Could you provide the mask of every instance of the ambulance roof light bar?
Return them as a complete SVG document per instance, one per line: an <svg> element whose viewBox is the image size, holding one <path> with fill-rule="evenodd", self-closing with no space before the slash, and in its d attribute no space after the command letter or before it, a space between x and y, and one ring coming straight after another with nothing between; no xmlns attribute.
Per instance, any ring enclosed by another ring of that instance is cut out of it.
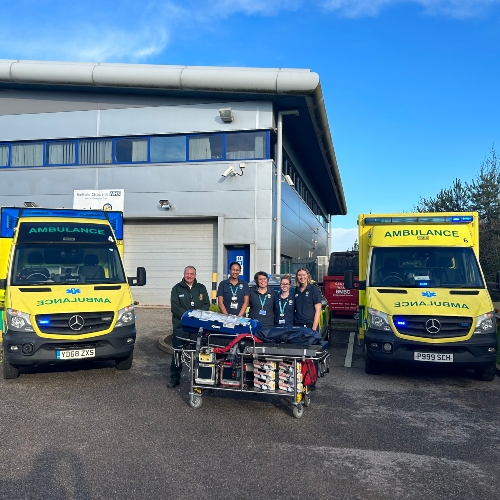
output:
<svg viewBox="0 0 500 500"><path fill-rule="evenodd" d="M424 216L410 217L398 216L396 217L366 217L364 220L364 224L371 225L396 224L422 224L457 223L467 224L474 221L474 216Z"/></svg>

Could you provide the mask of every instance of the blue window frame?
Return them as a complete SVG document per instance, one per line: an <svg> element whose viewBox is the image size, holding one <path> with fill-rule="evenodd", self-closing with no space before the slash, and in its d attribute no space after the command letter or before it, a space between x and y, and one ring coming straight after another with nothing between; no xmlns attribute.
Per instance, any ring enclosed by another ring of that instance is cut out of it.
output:
<svg viewBox="0 0 500 500"><path fill-rule="evenodd" d="M25 167L44 166L44 142L32 142L28 143L14 143L11 148L10 167Z"/></svg>
<svg viewBox="0 0 500 500"><path fill-rule="evenodd" d="M113 140L113 155L114 163L131 163L148 162L149 158L149 137L136 138L118 138Z"/></svg>
<svg viewBox="0 0 500 500"><path fill-rule="evenodd" d="M10 144L0 144L0 168L9 166L10 152Z"/></svg>
<svg viewBox="0 0 500 500"><path fill-rule="evenodd" d="M150 137L150 161L154 163L169 162L185 162L187 159L187 149L188 145L187 140L187 136L183 135L179 136L168 136Z"/></svg>
<svg viewBox="0 0 500 500"><path fill-rule="evenodd" d="M73 140L74 141L63 141L45 142L45 165L51 166L56 165L73 165L77 164L77 142Z"/></svg>
<svg viewBox="0 0 500 500"><path fill-rule="evenodd" d="M69 166L82 165L129 164L179 162L188 162L263 159L270 159L270 131L252 131L244 132L183 135L100 138L67 139L46 141L0 143L0 168L17 167Z"/></svg>

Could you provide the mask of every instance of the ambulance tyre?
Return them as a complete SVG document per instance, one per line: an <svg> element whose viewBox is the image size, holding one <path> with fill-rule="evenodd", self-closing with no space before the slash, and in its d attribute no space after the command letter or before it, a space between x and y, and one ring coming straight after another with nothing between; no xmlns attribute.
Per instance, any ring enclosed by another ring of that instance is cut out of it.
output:
<svg viewBox="0 0 500 500"><path fill-rule="evenodd" d="M303 416L304 410L304 405L303 405L299 403L299 404L293 406L293 413L294 417L299 419L300 418Z"/></svg>
<svg viewBox="0 0 500 500"><path fill-rule="evenodd" d="M377 375L381 373L382 373L382 367L380 363L374 360L372 360L365 352L365 370L366 374L373 375Z"/></svg>
<svg viewBox="0 0 500 500"><path fill-rule="evenodd" d="M116 369L119 370L128 370L132 367L133 359L133 352L130 356L116 360Z"/></svg>
<svg viewBox="0 0 500 500"><path fill-rule="evenodd" d="M493 363L483 368L476 368L475 371L476 376L479 380L486 381L493 381L495 377L496 373L496 363Z"/></svg>
<svg viewBox="0 0 500 500"><path fill-rule="evenodd" d="M201 407L202 403L202 397L198 395L191 395L189 400L189 404L192 408L197 409Z"/></svg>
<svg viewBox="0 0 500 500"><path fill-rule="evenodd" d="M4 350L3 352L2 358L3 370L3 379L14 379L18 378L19 374L19 369L16 367L7 362Z"/></svg>

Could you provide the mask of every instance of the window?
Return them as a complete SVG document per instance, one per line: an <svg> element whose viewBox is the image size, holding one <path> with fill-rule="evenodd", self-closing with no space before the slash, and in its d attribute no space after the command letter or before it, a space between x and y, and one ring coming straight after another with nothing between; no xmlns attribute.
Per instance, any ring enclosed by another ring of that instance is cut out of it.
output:
<svg viewBox="0 0 500 500"><path fill-rule="evenodd" d="M0 145L0 167L4 167L9 165L9 146L7 145Z"/></svg>
<svg viewBox="0 0 500 500"><path fill-rule="evenodd" d="M161 162L182 161L186 161L186 136L171 136L169 137L152 137L150 141L150 146L151 162Z"/></svg>
<svg viewBox="0 0 500 500"><path fill-rule="evenodd" d="M242 133L227 135L226 138L226 159L240 159L265 158L265 140L266 132L259 132L257 133Z"/></svg>
<svg viewBox="0 0 500 500"><path fill-rule="evenodd" d="M269 158L269 132L265 131L249 132L215 133L209 134L129 137L68 139L31 142L0 143L0 167L26 167L47 166L98 165L124 163L205 161L259 159ZM292 163L287 160L284 165L284 172L292 175L295 169Z"/></svg>
<svg viewBox="0 0 500 500"><path fill-rule="evenodd" d="M127 138L123 139L115 139L115 162L126 162L128 163L133 162L148 161L148 139L136 139Z"/></svg>
<svg viewBox="0 0 500 500"><path fill-rule="evenodd" d="M223 159L223 135L206 135L204 136L197 136L189 137L189 160L198 160Z"/></svg>
<svg viewBox="0 0 500 500"><path fill-rule="evenodd" d="M27 144L14 144L12 147L11 167L18 167L43 166L43 159L44 143L31 143Z"/></svg>
<svg viewBox="0 0 500 500"><path fill-rule="evenodd" d="M60 142L47 143L46 154L46 164L50 165L75 164L76 162L76 142L72 141L58 141Z"/></svg>
<svg viewBox="0 0 500 500"><path fill-rule="evenodd" d="M79 140L79 164L90 165L112 163L112 140Z"/></svg>

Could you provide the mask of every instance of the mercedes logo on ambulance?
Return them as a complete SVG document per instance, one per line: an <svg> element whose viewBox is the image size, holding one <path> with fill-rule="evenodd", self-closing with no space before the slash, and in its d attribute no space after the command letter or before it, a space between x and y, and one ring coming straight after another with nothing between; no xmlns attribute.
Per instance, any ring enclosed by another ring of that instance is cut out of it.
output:
<svg viewBox="0 0 500 500"><path fill-rule="evenodd" d="M73 330L78 331L82 329L84 325L84 320L82 316L78 315L74 315L72 316L71 316L68 322L69 327Z"/></svg>
<svg viewBox="0 0 500 500"><path fill-rule="evenodd" d="M425 324L425 327L428 333L432 334L436 334L440 331L441 327L441 326L440 322L436 319L432 318L428 320L427 320Z"/></svg>

